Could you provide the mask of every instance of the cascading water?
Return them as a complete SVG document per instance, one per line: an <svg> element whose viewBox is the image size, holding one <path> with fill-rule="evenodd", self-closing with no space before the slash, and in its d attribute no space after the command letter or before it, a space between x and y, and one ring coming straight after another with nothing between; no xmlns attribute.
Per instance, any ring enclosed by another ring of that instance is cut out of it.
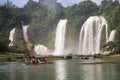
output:
<svg viewBox="0 0 120 80"><path fill-rule="evenodd" d="M58 24L57 26L56 33L55 46L55 50L54 55L56 56L65 55L64 53L63 55L64 51L64 47L65 37L65 33L66 29L67 19L61 19Z"/></svg>
<svg viewBox="0 0 120 80"><path fill-rule="evenodd" d="M113 41L114 42L116 31L117 30L112 30L110 34L108 42L109 41Z"/></svg>
<svg viewBox="0 0 120 80"><path fill-rule="evenodd" d="M111 41L114 42L115 41L115 37L116 31L115 29L111 31L109 38L107 42ZM105 49L106 50L102 53L105 55L107 55L113 52L114 52L115 48L111 49L110 50L110 46L106 46Z"/></svg>
<svg viewBox="0 0 120 80"><path fill-rule="evenodd" d="M27 30L29 26L30 25L22 25L23 33L23 35L25 42L28 42L28 39Z"/></svg>
<svg viewBox="0 0 120 80"><path fill-rule="evenodd" d="M35 51L37 55L49 55L47 54L48 52L47 47L46 47L43 45L35 45L34 48L35 46L34 51Z"/></svg>
<svg viewBox="0 0 120 80"><path fill-rule="evenodd" d="M101 37L103 27L105 27L106 28L106 43L108 39L108 31L107 30L108 30L107 26L107 22L105 18L101 16L91 16L93 17L89 17L85 23L83 25L80 32L79 43L78 51L78 55L92 55L100 53L100 49Z"/></svg>
<svg viewBox="0 0 120 80"><path fill-rule="evenodd" d="M15 31L16 28L14 28L10 31L9 38L10 42L8 46L10 47L13 46L13 43Z"/></svg>

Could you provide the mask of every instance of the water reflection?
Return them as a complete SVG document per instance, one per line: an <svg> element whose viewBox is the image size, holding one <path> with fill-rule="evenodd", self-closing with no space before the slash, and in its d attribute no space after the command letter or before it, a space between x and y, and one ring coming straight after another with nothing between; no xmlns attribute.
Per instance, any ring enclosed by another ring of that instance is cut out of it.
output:
<svg viewBox="0 0 120 80"><path fill-rule="evenodd" d="M86 80L101 80L102 75L102 71L101 73L102 69L100 65L84 65L81 67L84 73L83 74L83 79ZM98 75L99 75L99 76L98 77Z"/></svg>
<svg viewBox="0 0 120 80"><path fill-rule="evenodd" d="M10 74L9 73L10 80L15 80L17 75L15 75L15 69L13 67L15 66L10 66L14 63L10 63L10 65L8 69L8 70Z"/></svg>
<svg viewBox="0 0 120 80"><path fill-rule="evenodd" d="M114 64L97 64L93 65L94 64L90 65L83 65L79 68L81 69L83 73L82 76L83 80L120 80L120 77L117 75L120 75L120 71L119 73L120 70L116 67L120 66L120 65Z"/></svg>
<svg viewBox="0 0 120 80"><path fill-rule="evenodd" d="M14 62L10 63L11 62L4 64L0 64L0 80L120 80L120 64L81 64L79 63L83 63L87 61L75 60L76 61L72 60L57 60L56 62L55 60L53 64L34 65L21 65L18 63L16 62L15 64Z"/></svg>
<svg viewBox="0 0 120 80"><path fill-rule="evenodd" d="M21 68L22 67L15 62L10 62L8 66L8 64L5 66L7 66L5 70L4 68L4 71L6 75L5 79L6 78L5 80L18 80L22 79L23 75L24 74L21 74L20 70ZM18 74L19 71L19 76ZM4 79L3 78L3 80L4 80Z"/></svg>
<svg viewBox="0 0 120 80"><path fill-rule="evenodd" d="M56 80L65 80L67 75L66 72L66 61L64 60L60 60L62 61L57 61L55 62L55 66L56 74L55 72L56 78Z"/></svg>

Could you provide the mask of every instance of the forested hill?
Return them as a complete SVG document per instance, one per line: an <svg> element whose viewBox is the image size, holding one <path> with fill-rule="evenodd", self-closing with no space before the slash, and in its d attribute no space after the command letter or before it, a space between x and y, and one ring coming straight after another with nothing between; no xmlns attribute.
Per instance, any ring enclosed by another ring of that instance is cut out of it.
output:
<svg viewBox="0 0 120 80"><path fill-rule="evenodd" d="M24 21L24 24L29 24L30 26L30 28L28 30L29 40L33 43L38 43L43 44L50 48L53 48L54 43L55 29L59 20L65 18L67 18L69 21L68 25L70 30L72 28L76 29L74 31L76 34L74 38L77 40L78 40L80 30L82 25L88 17L98 15L102 15L107 19L109 28L111 30L116 29L117 31L117 40L116 44L118 49L118 52L120 52L120 29L120 5L118 1L119 0L113 0L115 1L109 0L103 0L99 6L95 3L89 0L83 1L78 4L76 4L72 6L66 7L67 8L62 7L60 3L56 2L56 0L39 0L39 2L34 2L33 0L29 0L27 4L22 8L19 8L14 5L10 2L8 2L4 5L0 5L0 51L3 52L9 51L20 52L25 52L25 45L24 47L25 42L23 41L21 25L20 21ZM9 31L14 28L15 26L17 29L14 42L16 42L13 48L9 48L8 45L10 41L8 39L9 35Z"/></svg>
<svg viewBox="0 0 120 80"><path fill-rule="evenodd" d="M64 10L63 10L64 8L58 3L54 0L40 0L39 2L35 2L31 0L29 0L29 2L25 5L24 10L25 13L30 15L30 19L31 17L30 22L31 20L30 24L31 26L28 31L30 32L28 32L29 34L29 38L32 42L33 43L42 43L40 44L45 43L43 44L47 45L47 39L49 43L51 41L49 40L53 37L51 31L53 32L55 27L57 26L58 21L62 18L64 18Z"/></svg>

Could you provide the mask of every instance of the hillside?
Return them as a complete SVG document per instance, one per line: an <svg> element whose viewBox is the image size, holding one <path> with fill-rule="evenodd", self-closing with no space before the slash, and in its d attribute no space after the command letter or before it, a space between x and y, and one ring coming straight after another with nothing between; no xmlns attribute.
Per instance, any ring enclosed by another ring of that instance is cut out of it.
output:
<svg viewBox="0 0 120 80"><path fill-rule="evenodd" d="M76 5L70 6L65 8L60 5L62 4L57 3L56 0L39 0L39 2L34 2L33 0L29 0L27 4L22 8L19 8L15 6L11 3L10 2L5 4L6 5L0 5L0 52L25 52L27 51L25 46L26 44L24 41L22 33L21 22L22 21L24 22L24 26L25 25L29 24L30 26L28 29L28 35L29 41L33 44L41 44L46 46L50 49L48 50L54 50L55 37L55 33L57 25L60 19L68 19L68 21L66 33L66 42L65 46L68 47L76 47L78 44L80 31L83 24L86 20L88 18L91 16L101 15L105 17L108 23L109 31L109 32L116 28L117 32L116 37L116 42L114 42L115 46L113 46L110 44L106 44L104 43L102 47L109 45L116 48L116 53L120 53L120 14L120 4L118 1L118 0L113 1L111 0L110 1L104 0L102 1L101 5L98 6L97 4L89 0L83 1ZM8 38L9 37L9 33L15 26L17 29L16 31L14 43L15 43L13 47L8 47L9 42L10 42Z"/></svg>

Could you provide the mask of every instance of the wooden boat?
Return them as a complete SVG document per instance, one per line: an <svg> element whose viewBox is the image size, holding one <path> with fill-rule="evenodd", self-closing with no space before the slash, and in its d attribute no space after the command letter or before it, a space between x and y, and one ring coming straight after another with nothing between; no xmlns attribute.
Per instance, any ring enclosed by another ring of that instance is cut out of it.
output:
<svg viewBox="0 0 120 80"><path fill-rule="evenodd" d="M32 65L45 64L52 64L53 63L50 59L46 57L37 58L33 57L35 58L25 58L25 64L28 65Z"/></svg>

